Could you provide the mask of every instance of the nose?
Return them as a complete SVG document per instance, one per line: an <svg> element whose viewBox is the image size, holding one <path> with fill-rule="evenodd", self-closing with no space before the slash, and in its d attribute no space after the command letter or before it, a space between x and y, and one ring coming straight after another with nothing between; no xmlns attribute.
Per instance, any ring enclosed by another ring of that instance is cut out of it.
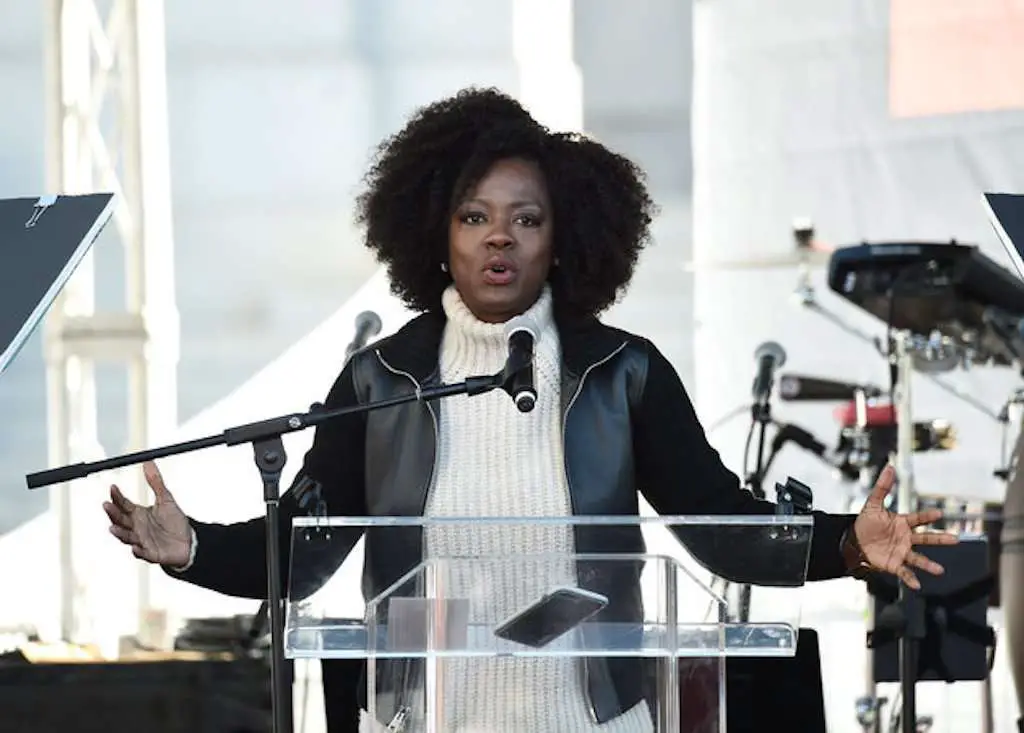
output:
<svg viewBox="0 0 1024 733"><path fill-rule="evenodd" d="M513 245L515 240L512 237L503 227L496 227L489 232L484 241L489 248L504 249Z"/></svg>

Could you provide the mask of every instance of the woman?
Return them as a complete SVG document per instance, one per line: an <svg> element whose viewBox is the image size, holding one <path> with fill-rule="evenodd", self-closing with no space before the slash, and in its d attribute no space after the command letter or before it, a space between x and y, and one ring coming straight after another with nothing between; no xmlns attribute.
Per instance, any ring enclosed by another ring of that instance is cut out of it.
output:
<svg viewBox="0 0 1024 733"><path fill-rule="evenodd" d="M549 133L511 98L492 90L468 90L420 110L401 132L382 143L359 204L367 244L387 267L394 292L420 315L392 336L354 355L326 397L328 407L373 401L424 386L499 371L506 358L503 324L515 316L526 315L540 330L534 366L538 402L532 412L521 414L502 391L429 405L414 403L320 425L294 486L318 487L331 515L521 516L636 515L639 491L660 514L772 514L775 506L752 498L709 445L686 392L670 364L648 340L602 325L596 318L625 290L648 236L653 206L636 166L584 136ZM463 678L451 703L451 730L594 731L653 731L636 660L585 659L583 676L556 659L498 660ZM180 511L152 464L144 469L157 501L151 508L134 505L114 486L106 509L113 534L143 560L160 564L184 580L231 595L262 599L266 591L263 519L225 526L196 522ZM945 535L915 534L913 528L938 519L938 512L906 516L889 515L880 504L894 483L891 469L884 474L864 510L856 517L816 513L808 578L818 581L869 568L891 572L916 588L913 568L940 574L941 568L911 548L913 544L955 542ZM367 536L364 590L374 594L426 556L465 553L638 551L643 546L638 531L589 532L541 531L527 538L487 530L469 536L433 531L385 543ZM500 582L486 615L497 621L539 590ZM630 592L605 611L636 616L639 601ZM281 502L286 521L299 513L293 490ZM539 586L572 574L569 567L555 570ZM280 546L287 553L290 533L285 523ZM393 711L380 711L381 722L388 723Z"/></svg>

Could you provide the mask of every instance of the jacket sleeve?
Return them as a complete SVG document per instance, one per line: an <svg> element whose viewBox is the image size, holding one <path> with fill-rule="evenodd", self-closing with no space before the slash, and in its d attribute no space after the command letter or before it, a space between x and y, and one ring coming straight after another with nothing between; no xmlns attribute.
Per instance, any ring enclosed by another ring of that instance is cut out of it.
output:
<svg viewBox="0 0 1024 733"><path fill-rule="evenodd" d="M686 390L673 367L654 345L648 342L648 370L641 397L633 412L633 440L638 484L644 496L660 515L774 515L775 504L757 499L742 487L737 476L724 466L718 453L709 443ZM844 576L848 572L842 556L842 542L856 515L835 515L814 511L814 527L806 576L806 580L823 580ZM694 555L716 572L721 561L726 565L745 564L744 551L719 538L699 537L703 534L695 528L693 532L676 532ZM727 555L735 556L733 563Z"/></svg>
<svg viewBox="0 0 1024 733"><path fill-rule="evenodd" d="M364 469L365 415L351 415L324 422L316 427L313 442L291 486L280 498L279 540L281 551L283 592L288 594L291 563L292 520L297 516L309 513L309 508L300 507L296 489L301 488L303 492L319 488L328 516L365 516ZM266 566L266 519L262 516L248 521L224 525L199 522L190 518L197 542L194 560L185 571L163 568L171 576L227 595L264 600L268 594ZM296 591L302 597L312 592L338 569L363 532L354 528L340 532L335 527L326 540L311 546L310 556L295 560L302 563L303 588ZM336 380L324 404L326 410L357 404L351 362Z"/></svg>

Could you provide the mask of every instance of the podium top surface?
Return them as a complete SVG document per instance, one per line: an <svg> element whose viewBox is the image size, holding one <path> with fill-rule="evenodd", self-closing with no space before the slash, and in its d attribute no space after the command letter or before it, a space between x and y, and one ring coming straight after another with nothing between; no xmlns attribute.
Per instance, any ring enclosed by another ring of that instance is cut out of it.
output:
<svg viewBox="0 0 1024 733"><path fill-rule="evenodd" d="M983 198L989 220L1009 257L1019 277L1024 278L1024 194L986 193Z"/></svg>
<svg viewBox="0 0 1024 733"><path fill-rule="evenodd" d="M65 195L10 199L0 199L0 375L15 357L75 270L112 215L115 197L110 192L70 196Z"/></svg>

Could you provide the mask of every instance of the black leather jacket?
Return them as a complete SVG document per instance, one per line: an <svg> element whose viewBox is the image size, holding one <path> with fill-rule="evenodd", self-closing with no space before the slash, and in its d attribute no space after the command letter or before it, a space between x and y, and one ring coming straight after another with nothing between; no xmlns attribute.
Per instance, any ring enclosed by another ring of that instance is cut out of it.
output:
<svg viewBox="0 0 1024 733"><path fill-rule="evenodd" d="M775 505L752 498L709 445L686 392L673 368L649 341L592 320L581 322L558 321L563 359L561 392L565 462L572 511L577 515L637 515L639 491L660 514L697 515L773 514ZM433 479L440 403L430 405L414 402L320 425L293 488L319 485L331 515L422 516ZM325 404L330 407L380 400L438 382L438 352L445 321L442 313L421 314L394 335L356 354L333 385ZM264 522L259 519L232 525L193 523L198 543L194 566L180 575L184 580L230 595L257 598L266 596ZM593 719L602 723L631 708L646 693L637 660L588 658L582 664ZM364 597L374 596L416 565L422 557L418 531L389 529L371 532L365 543ZM854 517L817 513L807 577L810 581L838 577L846 573L840 550L841 539ZM576 527L577 553L639 552L644 542L637 528ZM639 567L628 571L629 577L603 577L587 585L594 590L614 589L612 604L603 612L610 621L640 617ZM693 554L724 576L749 576L751 556L738 547L725 558L682 537ZM282 500L284 568L289 566L290 518L300 513L292 490ZM355 531L341 540L346 553L360 538ZM770 559L758 567L771 568Z"/></svg>

